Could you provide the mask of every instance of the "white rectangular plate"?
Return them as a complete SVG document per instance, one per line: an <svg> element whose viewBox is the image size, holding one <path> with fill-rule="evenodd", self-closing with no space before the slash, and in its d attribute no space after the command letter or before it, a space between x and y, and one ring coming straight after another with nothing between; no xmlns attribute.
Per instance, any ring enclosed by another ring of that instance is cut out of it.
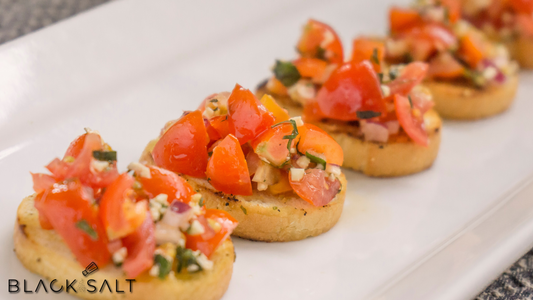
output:
<svg viewBox="0 0 533 300"><path fill-rule="evenodd" d="M27 279L31 287L40 279L23 268L12 251L12 230L18 203L32 191L29 171L38 172L54 157L62 155L69 142L86 127L97 129L119 153L120 168L137 159L146 143L157 135L166 121L180 116L183 110L195 109L200 101L210 93L232 89L236 81L251 89L270 74L268 70L276 58L291 59L302 26L310 16L328 22L341 34L347 53L351 50L351 39L360 34L374 35L385 32L387 11L392 1L306 1L289 0L253 1L129 1L113 2L0 47L0 198L2 202L0 265L1 295L8 299L7 278ZM533 168L533 101L533 74L522 74L520 89L515 103L508 112L487 120L472 122L445 122L439 157L431 169L416 175L394 179L373 179L346 170L349 185L344 212L338 225L326 234L299 242L266 244L235 239L237 257L232 282L224 299L466 299L473 296L509 265L533 245L533 186L529 184ZM50 299L58 295L39 294L40 299Z"/></svg>

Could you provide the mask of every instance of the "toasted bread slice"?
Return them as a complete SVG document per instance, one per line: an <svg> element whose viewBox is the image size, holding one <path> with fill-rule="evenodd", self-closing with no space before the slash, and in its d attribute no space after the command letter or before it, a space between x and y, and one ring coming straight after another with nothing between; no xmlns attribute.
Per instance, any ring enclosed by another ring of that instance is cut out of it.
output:
<svg viewBox="0 0 533 300"><path fill-rule="evenodd" d="M505 83L499 86L489 86L485 88L477 88L467 83L458 83L452 82L427 80L422 84L431 91L435 105L435 110L444 118L450 119L471 120L479 119L489 117L505 111L510 106L514 99L518 88L518 74L509 77Z"/></svg>
<svg viewBox="0 0 533 300"><path fill-rule="evenodd" d="M521 68L529 69L533 69L533 38L527 37L521 35L515 39L510 40L504 42L510 53L512 58L518 62Z"/></svg>
<svg viewBox="0 0 533 300"><path fill-rule="evenodd" d="M442 122L439 116L435 111L431 110L424 115L425 123L430 142L428 147L424 147L417 144L405 137L390 140L386 143L370 142L362 139L352 134L354 130L354 126L341 122L318 122L314 124L320 127L333 137L342 147L344 154L344 160L343 167L350 168L363 173L368 176L381 177L391 177L407 175L419 172L428 168L432 165L438 153L441 137L441 132ZM273 95L277 102L286 109L291 117L302 115L303 110L301 105L287 96L279 96ZM257 93L260 98L265 92L264 85L258 88Z"/></svg>
<svg viewBox="0 0 533 300"><path fill-rule="evenodd" d="M214 263L213 269L208 271L205 270L194 274L184 274L170 275L164 280L144 274L137 278L132 284L132 293L129 292L129 283L122 271L111 264L86 277L81 274L85 268L79 264L60 236L53 230L45 230L41 228L38 218L38 212L34 207L34 195L25 198L20 205L17 212L17 219L14 230L14 241L15 253L24 266L29 270L49 280L57 279L57 290L60 285L64 285L67 279L71 282L76 279L78 281L73 285L77 292L72 294L83 299L143 299L198 299L213 300L220 299L227 289L231 278L235 256L232 241L228 240L216 250L211 259ZM97 293L89 293L93 288L86 285L89 279L97 280L91 284L97 288ZM101 294L99 290L105 279L108 281L113 293L105 286ZM116 279L120 289L126 292L121 294L115 292Z"/></svg>
<svg viewBox="0 0 533 300"><path fill-rule="evenodd" d="M342 189L330 203L321 207L315 207L302 199L294 193L290 192L278 195L274 195L267 192L260 192L255 189L252 196L240 196L228 195L215 190L206 180L184 176L192 187L204 196L206 208L226 210L240 223L232 234L239 237L252 240L270 242L281 242L301 240L310 237L316 236L328 231L336 224L340 217L344 204L346 189L346 180L343 174L341 178ZM139 162L147 164L153 164L151 152L157 141L153 140L146 147Z"/></svg>

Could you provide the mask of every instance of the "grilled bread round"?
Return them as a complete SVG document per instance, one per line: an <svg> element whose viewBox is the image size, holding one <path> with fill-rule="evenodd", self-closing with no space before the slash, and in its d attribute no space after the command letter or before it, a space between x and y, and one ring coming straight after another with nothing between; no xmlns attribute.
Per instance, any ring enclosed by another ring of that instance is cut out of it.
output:
<svg viewBox="0 0 533 300"><path fill-rule="evenodd" d="M56 289L65 284L67 278L71 282L76 279L74 286L76 293L70 290L72 295L85 299L100 299L104 300L119 299L181 299L185 300L190 299L215 300L221 298L227 289L231 278L235 256L232 242L228 239L216 251L211 258L214 263L213 269L191 274L171 274L164 280L144 274L135 279L131 284L132 291L129 290L130 284L121 270L111 264L86 277L81 274L85 267L80 265L60 236L53 230L45 230L41 228L38 218L38 212L34 207L34 195L25 198L20 205L17 212L17 219L14 230L14 249L17 256L24 266L32 272L42 276L49 281L57 278ZM98 292L106 279L112 291L112 294L105 285L102 293ZM86 284L91 279L96 280L91 284L97 288L97 292L89 293L94 289ZM119 289L125 293L116 293L116 280L118 280Z"/></svg>
<svg viewBox="0 0 533 300"><path fill-rule="evenodd" d="M509 77L505 83L499 86L489 86L485 88L477 88L467 83L462 83L428 80L422 84L431 91L435 105L435 109L442 117L447 119L468 120L474 120L489 117L500 113L508 109L515 97L518 87L518 75L514 75Z"/></svg>
<svg viewBox="0 0 533 300"><path fill-rule="evenodd" d="M507 47L512 58L518 62L521 68L528 69L533 69L533 55L531 55L533 52L533 38L520 35L522 36L518 37L509 41L505 41L503 42Z"/></svg>

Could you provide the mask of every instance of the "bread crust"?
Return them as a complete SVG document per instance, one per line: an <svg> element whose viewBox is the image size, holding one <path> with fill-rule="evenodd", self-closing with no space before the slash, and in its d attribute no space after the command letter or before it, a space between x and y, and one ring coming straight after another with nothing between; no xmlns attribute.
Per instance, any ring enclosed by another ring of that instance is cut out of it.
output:
<svg viewBox="0 0 533 300"><path fill-rule="evenodd" d="M40 227L38 216L38 212L34 207L34 195L24 198L17 211L17 219L14 230L14 249L18 258L27 269L49 280L58 279L56 288L64 284L67 279L71 282L76 278L77 282L73 285L78 293L68 292L83 299L100 299L104 300L119 299L192 299L213 300L220 299L227 289L231 278L235 256L232 242L229 238L216 251L211 258L214 263L213 269L193 274L179 274L175 276L171 275L164 280L152 277L146 274L140 275L132 285L132 292L129 294L129 285L123 272L111 264L86 277L81 274L85 268L79 264L60 236L53 230L45 230ZM113 292L112 294L106 286L101 293L89 293L87 283L90 278L97 281L93 284L98 290L106 278ZM116 284L115 280L119 281L119 286L125 293L116 293L115 288Z"/></svg>
<svg viewBox="0 0 533 300"><path fill-rule="evenodd" d="M321 207L316 207L308 203L292 192L275 195L265 192L260 192L255 189L252 196L240 196L228 195L215 190L205 179L200 179L187 176L183 176L193 188L202 194L207 208L224 210L238 220L239 224L232 234L235 236L251 240L269 242L284 242L300 240L319 235L330 230L338 221L342 212L344 203L347 183L343 174L341 178L342 189L330 203ZM157 140L153 140L146 147L140 159L141 163L153 164L151 152Z"/></svg>
<svg viewBox="0 0 533 300"><path fill-rule="evenodd" d="M343 167L350 168L363 173L366 175L376 177L394 177L408 175L422 171L430 167L433 163L437 156L440 145L442 122L439 116L435 111L431 110L424 115L425 123L429 138L429 147L424 147L415 143L410 139L397 139L391 140L386 143L370 142L362 139L351 134L351 126L347 124L343 126L332 126L325 122L316 122L314 124L326 131L341 145L344 153L344 160ZM297 116L301 116L303 112L302 106L298 103L292 100L287 96L272 95L279 104L286 109L291 117ZM258 87L257 93L258 97L262 96L265 92L264 85Z"/></svg>
<svg viewBox="0 0 533 300"><path fill-rule="evenodd" d="M521 68L529 69L533 69L533 38L520 35L520 36L514 39L508 41L504 41L504 43L508 49L511 56L514 59L518 62Z"/></svg>
<svg viewBox="0 0 533 300"><path fill-rule="evenodd" d="M517 74L509 77L507 81L503 84L498 86L490 86L480 89L466 83L462 84L454 83L443 81L428 80L423 83L432 93L435 104L435 110L444 118L462 120L474 120L489 117L500 113L508 109L515 97L518 87L519 80Z"/></svg>

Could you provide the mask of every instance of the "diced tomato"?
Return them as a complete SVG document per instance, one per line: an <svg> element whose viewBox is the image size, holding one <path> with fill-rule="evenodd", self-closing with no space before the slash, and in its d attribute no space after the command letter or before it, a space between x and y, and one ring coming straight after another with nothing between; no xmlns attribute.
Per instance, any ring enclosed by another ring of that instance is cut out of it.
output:
<svg viewBox="0 0 533 300"><path fill-rule="evenodd" d="M321 59L314 58L310 57L303 57L293 61L294 66L298 69L298 71L303 78L312 78L312 82L319 82L325 75L328 64L327 62Z"/></svg>
<svg viewBox="0 0 533 300"><path fill-rule="evenodd" d="M91 165L93 160L93 151L99 150L103 150L102 144L102 140L99 134L93 133L87 133L85 137L82 150L77 155L73 163L69 164L65 177L62 178L54 173L56 178L61 179L79 178L81 182L85 185L96 189L105 187L112 183L118 176L118 171L116 166L116 162L113 162L108 169L101 171L94 170Z"/></svg>
<svg viewBox="0 0 533 300"><path fill-rule="evenodd" d="M516 12L526 14L524 15L529 15L529 19L533 13L533 0L509 0L508 2L509 4Z"/></svg>
<svg viewBox="0 0 533 300"><path fill-rule="evenodd" d="M228 100L228 109L229 113L228 120L229 132L237 138L241 144L243 144L249 141L271 126L274 122L274 117L257 99L252 92L236 84Z"/></svg>
<svg viewBox="0 0 533 300"><path fill-rule="evenodd" d="M465 69L449 52L442 52L437 56L432 59L429 63L428 72L428 77L433 78L439 78L450 79L460 77L464 75Z"/></svg>
<svg viewBox="0 0 533 300"><path fill-rule="evenodd" d="M269 95L265 94L266 95L263 95L260 101L265 107L265 108L273 114L275 119L275 123L279 123L288 120L290 117L287 111L278 104L274 98Z"/></svg>
<svg viewBox="0 0 533 300"><path fill-rule="evenodd" d="M196 177L203 177L205 173L208 158L207 147L209 140L202 115L200 111L194 111L184 116L168 129L159 140L153 149L152 154L156 165L177 173L180 173Z"/></svg>
<svg viewBox="0 0 533 300"><path fill-rule="evenodd" d="M294 129L291 123L284 123L269 129L258 136L258 137L251 141L251 145L256 153L261 157L267 160L275 166L280 167L290 159L290 153L288 147L289 138L288 140L283 137L292 135ZM297 141L292 140L291 148Z"/></svg>
<svg viewBox="0 0 533 300"><path fill-rule="evenodd" d="M415 116L414 110L409 102L408 98L398 94L394 95L394 101L397 117L399 122L401 126L410 138L416 143L423 146L428 146L429 142L429 138L424 126L424 121L423 116L421 112L418 112Z"/></svg>
<svg viewBox="0 0 533 300"><path fill-rule="evenodd" d="M59 180L64 180L66 177L68 172L69 166L69 164L64 161L57 158L56 158L50 162L46 167L53 175L53 176Z"/></svg>
<svg viewBox="0 0 533 300"><path fill-rule="evenodd" d="M168 203L171 203L175 200L186 203L189 203L192 195L197 194L185 179L173 172L153 166L148 166L150 170L150 178L139 176L135 177L141 184L144 191L149 198L154 198L160 194L166 194Z"/></svg>
<svg viewBox="0 0 533 300"><path fill-rule="evenodd" d="M473 34L467 34L461 38L461 43L458 51L458 55L472 68L476 68L479 64L485 57L485 46L483 42L480 37Z"/></svg>
<svg viewBox="0 0 533 300"><path fill-rule="evenodd" d="M58 181L56 178L50 175L41 173L30 173L32 176L33 184L33 188L36 193L40 193L49 188Z"/></svg>
<svg viewBox="0 0 533 300"><path fill-rule="evenodd" d="M38 216L40 225L42 229L49 230L53 229L52 225L48 219L44 214L44 212L41 212L38 206L43 204L42 203L42 197L44 193L44 191L42 191L35 196L34 201L34 205L39 212Z"/></svg>
<svg viewBox="0 0 533 300"><path fill-rule="evenodd" d="M81 152L82 151L87 133L83 134L78 137L72 142L71 143L64 156L64 158L69 157L77 158Z"/></svg>
<svg viewBox="0 0 533 300"><path fill-rule="evenodd" d="M237 138L232 135L228 135L218 146L214 148L213 153L209 161L206 174L210 183L218 190L228 194L243 195L252 195L252 187L244 154Z"/></svg>
<svg viewBox="0 0 533 300"><path fill-rule="evenodd" d="M450 30L442 25L430 23L414 27L403 33L402 35L410 41L412 49L412 54L415 60L424 61L432 54L438 50L444 50L452 48L457 45L457 38Z"/></svg>
<svg viewBox="0 0 533 300"><path fill-rule="evenodd" d="M248 168L249 175L252 176L255 174L262 161L261 160L260 158L255 152L251 151L246 156L246 160Z"/></svg>
<svg viewBox="0 0 533 300"><path fill-rule="evenodd" d="M317 207L323 206L331 202L340 191L341 187L340 181L336 178L334 180L330 180L326 175L325 171L318 169L307 169L302 179L298 181L292 181L289 173L289 182L294 191L304 200Z"/></svg>
<svg viewBox="0 0 533 300"><path fill-rule="evenodd" d="M206 131L209 137L210 141L210 142L215 141L221 138L219 134L216 129L212 126L211 125L209 120L205 119L204 120L204 124L206 128Z"/></svg>
<svg viewBox="0 0 533 300"><path fill-rule="evenodd" d="M209 224L205 216L206 215L201 215L196 219L201 225L204 229L203 233L195 235L191 235L185 232L186 242L186 247L194 251L198 250L205 255L209 257L215 249L215 244L211 245L210 240L215 237L216 234L214 230Z"/></svg>
<svg viewBox="0 0 533 300"><path fill-rule="evenodd" d="M280 170L280 178L279 182L276 183L268 186L268 191L273 194L275 195L287 192L292 191L292 188L289 181L288 176L288 172L284 171L285 170Z"/></svg>
<svg viewBox="0 0 533 300"><path fill-rule="evenodd" d="M186 234L186 247L194 251L199 250L209 258L216 250L231 234L233 230L237 227L238 223L230 214L224 211L215 209L206 209L205 219L209 219L215 221L221 225L220 231L217 232L209 238L207 238L203 235L198 235L192 236ZM214 232L212 228L209 227L210 230Z"/></svg>
<svg viewBox="0 0 533 300"><path fill-rule="evenodd" d="M267 84L268 92L269 92L276 95L287 95L288 93L287 87L286 87L274 76L270 78Z"/></svg>
<svg viewBox="0 0 533 300"><path fill-rule="evenodd" d="M413 89L409 94L410 97L412 101L413 107L418 109L421 113L423 115L428 111L435 105L432 99L432 96L430 91L424 88L420 89Z"/></svg>
<svg viewBox="0 0 533 300"><path fill-rule="evenodd" d="M58 181L74 178L79 178L81 182L85 185L96 189L105 187L115 180L118 176L118 172L116 166L116 162L112 163L109 168L100 172L92 169L91 164L93 160L93 151L98 150L102 150L102 143L101 138L98 134L92 133L87 133L89 134L82 135L83 139L79 137L72 143L67 152L68 156L76 155L73 163L68 163L63 160L55 159L48 165L46 167Z"/></svg>
<svg viewBox="0 0 533 300"><path fill-rule="evenodd" d="M352 63L359 63L367 60L371 61L373 67L376 72L381 72L381 63L383 62L385 55L385 46L383 42L363 37L359 37L353 41L353 50L351 59ZM377 61L373 60L374 54L376 51L376 57Z"/></svg>
<svg viewBox="0 0 533 300"><path fill-rule="evenodd" d="M54 229L64 240L80 264L85 266L94 261L99 267L104 267L109 261L111 256L107 248L108 241L104 227L98 216L97 208L79 180L72 180L56 184L43 192L42 196L35 199L35 206L39 213L45 216Z"/></svg>
<svg viewBox="0 0 533 300"><path fill-rule="evenodd" d="M82 149L77 153L75 161L71 164L66 175L66 178L80 178L87 176L90 172L91 164L93 157L93 151L102 150L102 144L101 137L97 134L91 133L85 135L85 140ZM85 184L84 180L81 181Z"/></svg>
<svg viewBox="0 0 533 300"><path fill-rule="evenodd" d="M533 19L530 15L520 14L516 16L516 18L517 26L520 32L525 35L529 37L533 37Z"/></svg>
<svg viewBox="0 0 533 300"><path fill-rule="evenodd" d="M384 102L382 98L381 86L378 78L370 62L366 61L356 64L346 63L334 72L321 88L318 93L316 99L321 112L325 116L329 118L346 121L357 120L357 111L373 111L385 114L387 110Z"/></svg>
<svg viewBox="0 0 533 300"><path fill-rule="evenodd" d="M399 94L406 96L413 88L419 84L424 80L427 73L428 67L427 63L419 62L414 62L409 64L402 70L400 75L394 80L388 84L389 89L390 89L390 95Z"/></svg>
<svg viewBox="0 0 533 300"><path fill-rule="evenodd" d="M110 241L109 242L107 246L110 253L114 253L119 250L123 247L123 244L121 239L119 239Z"/></svg>
<svg viewBox="0 0 533 300"><path fill-rule="evenodd" d="M303 57L308 57L324 59L331 63L342 64L344 59L342 44L337 34L330 26L318 21L310 19L304 28L304 31L298 43L297 48L300 53Z"/></svg>
<svg viewBox="0 0 533 300"><path fill-rule="evenodd" d="M321 129L314 125L307 123L303 126L299 127L300 139L298 145L298 149L300 152L305 154L307 151L311 150L317 153L322 154L326 157L326 162L329 163L341 166L344 158L343 151L341 147L331 136Z"/></svg>
<svg viewBox="0 0 533 300"><path fill-rule="evenodd" d="M105 227L108 237L112 240L124 237L134 232L145 220L147 209L145 201L135 203L135 196L132 187L135 180L127 173L123 173L111 184L107 188L100 202L100 216Z"/></svg>
<svg viewBox="0 0 533 300"><path fill-rule="evenodd" d="M422 19L417 10L408 8L394 7L390 9L389 14L390 28L392 33L396 33L413 27L422 24Z"/></svg>
<svg viewBox="0 0 533 300"><path fill-rule="evenodd" d="M127 278L134 278L152 267L155 248L156 246L154 233L155 229L153 219L148 211L142 225L138 227L136 231L122 239L122 243L127 249L128 254L125 259L122 267L126 274Z"/></svg>
<svg viewBox="0 0 533 300"><path fill-rule="evenodd" d="M210 119L210 126L218 133L219 137L219 139L222 139L226 137L229 133L229 127L228 118L230 118L226 115L224 116L217 116Z"/></svg>
<svg viewBox="0 0 533 300"><path fill-rule="evenodd" d="M202 101L197 110L199 110L202 114L205 110L205 108L207 101L212 99L217 96L217 93L214 93L208 96L203 100Z"/></svg>
<svg viewBox="0 0 533 300"><path fill-rule="evenodd" d="M457 0L440 0L441 5L445 7L447 11L447 15L451 24L456 23L461 17L461 2Z"/></svg>
<svg viewBox="0 0 533 300"><path fill-rule="evenodd" d="M326 118L326 117L322 112L318 103L315 98L305 102L303 111L302 115L302 119L306 122L314 122L319 121L322 119Z"/></svg>

